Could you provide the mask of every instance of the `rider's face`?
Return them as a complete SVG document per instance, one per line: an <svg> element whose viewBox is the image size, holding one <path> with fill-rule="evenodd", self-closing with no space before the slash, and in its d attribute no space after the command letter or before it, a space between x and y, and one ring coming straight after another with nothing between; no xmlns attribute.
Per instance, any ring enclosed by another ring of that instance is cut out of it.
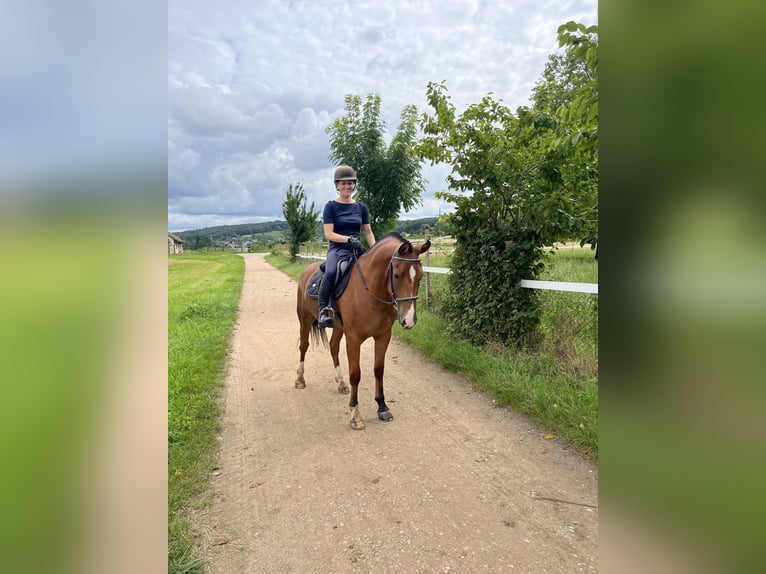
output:
<svg viewBox="0 0 766 574"><path fill-rule="evenodd" d="M341 195L348 197L352 194L355 188L355 181L349 180L344 180L336 182L336 188Z"/></svg>

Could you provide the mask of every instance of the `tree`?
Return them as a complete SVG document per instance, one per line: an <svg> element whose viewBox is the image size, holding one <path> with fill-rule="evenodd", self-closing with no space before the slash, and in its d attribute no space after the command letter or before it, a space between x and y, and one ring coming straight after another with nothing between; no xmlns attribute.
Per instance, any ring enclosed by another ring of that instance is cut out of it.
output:
<svg viewBox="0 0 766 574"><path fill-rule="evenodd" d="M388 147L384 142L385 124L380 118L380 106L381 98L379 94L368 94L364 105L360 96L346 95L344 100L346 115L335 120L326 130L330 137L331 152L329 159L339 164L348 164L357 171L358 183L354 198L368 206L373 230L377 237L395 228L400 211L408 211L420 204L425 182L421 175L421 162L413 150L417 135L417 110L415 106L405 106L401 114L399 128Z"/></svg>
<svg viewBox="0 0 766 574"><path fill-rule="evenodd" d="M575 214L580 225L581 245L588 243L597 251L598 239L598 26L588 27L572 21L559 27L558 32L559 45L566 48L568 57L574 62L579 73L572 72L570 77L580 80L572 84L571 98L569 102L564 102L555 110L561 121L562 133L556 143L557 148L571 157L577 158L575 164L581 166L576 183L580 189L579 213Z"/></svg>
<svg viewBox="0 0 766 574"><path fill-rule="evenodd" d="M596 28L569 23L559 28L559 41L569 52L551 62L535 90L535 108L519 107L515 113L489 95L459 114L450 101L445 83L428 85L427 98L434 115L423 114L420 123L424 135L415 147L419 156L434 163L449 163L453 169L447 178L451 191L436 194L456 205L450 222L456 243L449 293L444 309L459 332L473 340L491 339L505 344L535 342L539 317L535 291L519 287L520 279L535 279L543 264L545 246L575 237L597 241L598 188L597 135L597 51Z"/></svg>
<svg viewBox="0 0 766 574"><path fill-rule="evenodd" d="M296 259L301 243L308 241L316 234L319 212L315 210L314 202L311 203L311 207L307 210L307 199L301 183L294 184L290 183L286 193L286 198L282 205L282 213L290 228L290 255L292 262Z"/></svg>
<svg viewBox="0 0 766 574"><path fill-rule="evenodd" d="M195 237L193 250L200 250L204 248L208 248L213 246L213 241L210 235L205 235L197 234Z"/></svg>
<svg viewBox="0 0 766 574"><path fill-rule="evenodd" d="M578 128L569 140L574 140L576 135L580 134L576 141L570 141L572 145L578 145L592 149L597 155L598 141L598 26L586 27L582 24L571 21L559 27L558 32L558 39L560 47L566 47L568 56L575 62L575 66L581 71L579 75L580 81L572 89L571 99L560 106L557 111L563 120ZM576 77L573 72L572 77Z"/></svg>
<svg viewBox="0 0 766 574"><path fill-rule="evenodd" d="M583 86L591 80L591 75L583 59L576 56L573 50L568 49L561 53L550 54L541 77L536 83L533 89L533 106L535 110L555 112L560 108L568 106L575 100Z"/></svg>
<svg viewBox="0 0 766 574"><path fill-rule="evenodd" d="M452 262L452 273L448 276L449 288L443 311L457 332L477 342L497 341L509 345L533 343L539 321L535 292L519 286L520 279L535 279L542 265L542 245L554 235L556 227L543 214L554 210L541 204L544 195L538 186L539 152L532 134L536 127L530 118L518 119L506 107L488 96L459 115L447 96L445 84L429 83L427 98L434 111L434 116L422 115L421 125L424 135L416 149L421 156L432 161L451 164L452 170L447 179L452 191L436 194L457 206L449 220L456 247Z"/></svg>

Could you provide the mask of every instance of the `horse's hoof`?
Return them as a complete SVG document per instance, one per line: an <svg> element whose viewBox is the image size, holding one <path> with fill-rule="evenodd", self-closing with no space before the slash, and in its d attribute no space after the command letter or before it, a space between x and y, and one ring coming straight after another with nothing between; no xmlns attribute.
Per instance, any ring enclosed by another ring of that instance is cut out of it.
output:
<svg viewBox="0 0 766 574"><path fill-rule="evenodd" d="M303 389L307 386L306 385L305 381L296 381L295 384L295 388L298 389Z"/></svg>
<svg viewBox="0 0 766 574"><path fill-rule="evenodd" d="M390 411L386 411L378 412L378 418L382 421L388 422L393 420L393 416Z"/></svg>
<svg viewBox="0 0 766 574"><path fill-rule="evenodd" d="M339 386L338 388L338 392L341 394L349 394L350 392L350 390L348 386Z"/></svg>
<svg viewBox="0 0 766 574"><path fill-rule="evenodd" d="M351 420L350 425L353 430L364 430L365 428L365 424L363 420Z"/></svg>

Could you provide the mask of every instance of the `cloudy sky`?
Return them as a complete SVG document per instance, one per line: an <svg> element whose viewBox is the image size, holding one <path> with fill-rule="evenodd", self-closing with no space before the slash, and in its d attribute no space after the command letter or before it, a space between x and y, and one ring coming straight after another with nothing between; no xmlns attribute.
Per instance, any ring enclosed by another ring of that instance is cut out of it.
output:
<svg viewBox="0 0 766 574"><path fill-rule="evenodd" d="M556 28L571 19L588 25L597 24L597 0L357 0L229 0L220 3L200 0L168 0L168 229L178 231L218 225L282 220L281 206L288 184L302 182L308 197L319 208L335 196L326 127L344 113L344 95L381 94L381 117L389 127L388 139L395 133L403 106L410 104L430 113L425 100L427 83L446 81L449 96L460 112L490 92L512 109L526 104L550 54L557 50ZM428 181L421 208L399 215L404 219L434 216L451 210L451 206L434 198L433 193L444 188L448 167L423 165L423 174Z"/></svg>

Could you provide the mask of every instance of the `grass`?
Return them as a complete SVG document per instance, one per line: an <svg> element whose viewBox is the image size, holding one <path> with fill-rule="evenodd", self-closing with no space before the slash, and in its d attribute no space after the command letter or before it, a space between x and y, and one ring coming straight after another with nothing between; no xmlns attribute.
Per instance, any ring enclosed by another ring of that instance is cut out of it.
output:
<svg viewBox="0 0 766 574"><path fill-rule="evenodd" d="M588 283L598 283L598 263L594 256L594 251L587 248L575 248L573 249L562 249L549 253L544 271L541 274L540 280L553 280Z"/></svg>
<svg viewBox="0 0 766 574"><path fill-rule="evenodd" d="M288 254L279 254L279 252L273 251L265 257L266 261L276 268L282 271L289 276L297 281L304 268L314 261L313 260L305 259L297 259L296 262L290 262Z"/></svg>
<svg viewBox="0 0 766 574"><path fill-rule="evenodd" d="M575 372L595 378L598 376L598 296L593 294L542 290L540 296L541 322L540 326L543 336L541 352L557 358L559 362L572 368ZM587 283L598 283L598 262L593 258L594 252L588 248L560 250L550 255L545 268L541 274L540 279Z"/></svg>
<svg viewBox="0 0 766 574"><path fill-rule="evenodd" d="M447 285L445 275L431 274L431 302L418 306L418 326L410 332L394 326L394 336L408 343L447 368L468 378L477 386L495 397L498 402L528 415L549 433L567 441L594 459L598 459L598 413L597 296L589 294L547 291L540 291L542 344L537 352L476 347L451 335L447 326L435 311ZM589 249L559 250L551 256L541 279L593 283L597 282L597 263ZM285 254L276 250L265 259L296 280L309 260L289 263ZM431 257L431 267L445 266L446 259ZM425 302L423 282L421 288L421 301Z"/></svg>
<svg viewBox="0 0 766 574"><path fill-rule="evenodd" d="M580 450L594 458L598 457L598 386L595 378L579 374L549 355L524 351L511 351L504 349L484 349L452 336L445 322L432 311L418 310L418 326L409 332L395 326L393 334L435 360L449 370L464 376L497 399L498 403L528 415L549 433L569 441Z"/></svg>
<svg viewBox="0 0 766 574"><path fill-rule="evenodd" d="M236 254L208 253L193 253L168 257L168 551L168 572L174 574L202 572L202 559L194 556L188 521L188 510L205 504L208 493L208 477L216 465L216 435L219 429L218 396L224 373L231 334L235 322L244 274L244 260Z"/></svg>

